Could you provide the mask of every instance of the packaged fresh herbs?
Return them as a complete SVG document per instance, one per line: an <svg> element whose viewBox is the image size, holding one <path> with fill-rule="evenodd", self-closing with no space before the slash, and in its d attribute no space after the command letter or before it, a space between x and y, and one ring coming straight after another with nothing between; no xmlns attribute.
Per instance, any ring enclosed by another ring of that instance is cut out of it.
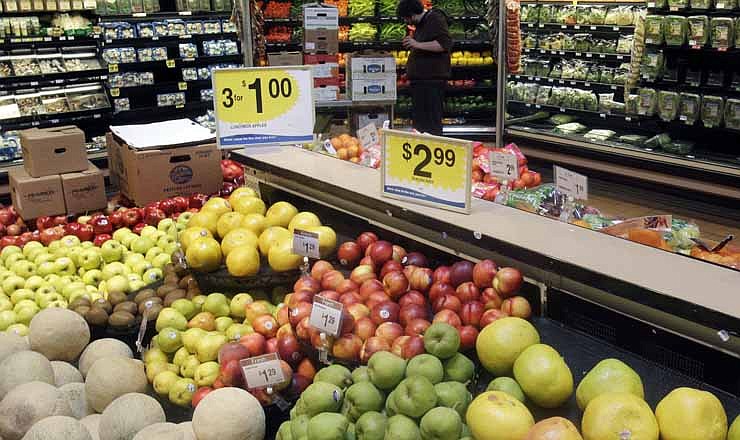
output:
<svg viewBox="0 0 740 440"><path fill-rule="evenodd" d="M664 41L664 17L659 15L648 15L645 19L645 39L646 43L651 44L662 44Z"/></svg>
<svg viewBox="0 0 740 440"><path fill-rule="evenodd" d="M705 95L702 97L701 112L701 119L705 127L716 127L721 125L724 111L724 98L720 96L713 96Z"/></svg>
<svg viewBox="0 0 740 440"><path fill-rule="evenodd" d="M734 42L734 22L732 18L726 17L715 17L710 20L711 36L711 46L714 48L730 48Z"/></svg>
<svg viewBox="0 0 740 440"><path fill-rule="evenodd" d="M683 45L686 39L687 29L687 21L686 17L674 15L665 16L664 23L664 37L665 41L668 46L679 46Z"/></svg>
<svg viewBox="0 0 740 440"><path fill-rule="evenodd" d="M651 116L655 115L657 107L657 93L655 89L649 88L639 88L638 114L641 115Z"/></svg>
<svg viewBox="0 0 740 440"><path fill-rule="evenodd" d="M725 106L725 113L724 117L725 121L725 125L727 128L736 129L736 130L740 129L740 100L736 99L728 99Z"/></svg>
<svg viewBox="0 0 740 440"><path fill-rule="evenodd" d="M658 98L658 114L661 120L666 121L674 121L677 117L679 105L679 96L677 92L662 90L658 92L657 100Z"/></svg>
<svg viewBox="0 0 740 440"><path fill-rule="evenodd" d="M679 119L687 124L692 125L698 120L700 112L701 99L700 95L691 93L681 93L679 104L679 114L678 112Z"/></svg>
<svg viewBox="0 0 740 440"><path fill-rule="evenodd" d="M707 44L709 35L709 18L703 14L699 16L691 16L687 18L688 26L688 35L689 45L694 46L703 46Z"/></svg>

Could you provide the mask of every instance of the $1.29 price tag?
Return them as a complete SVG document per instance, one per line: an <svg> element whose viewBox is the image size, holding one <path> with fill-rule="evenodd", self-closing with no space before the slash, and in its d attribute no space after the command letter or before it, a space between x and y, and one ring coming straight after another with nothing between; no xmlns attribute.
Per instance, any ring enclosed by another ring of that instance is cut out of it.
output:
<svg viewBox="0 0 740 440"><path fill-rule="evenodd" d="M319 239L319 235L316 233L295 229L293 235L293 254L299 255L310 258L316 259L320 259Z"/></svg>
<svg viewBox="0 0 740 440"><path fill-rule="evenodd" d="M339 302L319 296L315 296L313 300L313 305L309 320L309 324L320 331L325 333L330 336L338 336L341 328L341 321L343 305Z"/></svg>
<svg viewBox="0 0 740 440"><path fill-rule="evenodd" d="M588 200L588 181L587 177L562 167L554 166L555 183L556 189L561 193L571 197L577 200Z"/></svg>
<svg viewBox="0 0 740 440"><path fill-rule="evenodd" d="M285 380L279 358L276 352L244 359L239 361L248 389L256 389L270 387L284 382Z"/></svg>
<svg viewBox="0 0 740 440"><path fill-rule="evenodd" d="M517 180L519 176L518 160L515 154L499 151L493 151L490 155L490 174L491 174L501 180L510 181Z"/></svg>

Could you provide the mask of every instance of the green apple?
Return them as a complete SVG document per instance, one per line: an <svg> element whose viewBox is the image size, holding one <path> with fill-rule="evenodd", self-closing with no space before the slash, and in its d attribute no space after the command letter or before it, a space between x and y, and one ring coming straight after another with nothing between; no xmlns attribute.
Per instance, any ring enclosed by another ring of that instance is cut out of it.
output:
<svg viewBox="0 0 740 440"><path fill-rule="evenodd" d="M29 329L27 325L20 323L16 323L7 327L6 332L10 334L14 334L21 337L27 336L29 332Z"/></svg>
<svg viewBox="0 0 740 440"><path fill-rule="evenodd" d="M384 440L387 423L387 417L379 412L373 411L362 414L355 424L356 435L358 440Z"/></svg>
<svg viewBox="0 0 740 440"><path fill-rule="evenodd" d="M51 253L53 253L56 251L61 248L61 241L59 240L53 240L47 247L47 251Z"/></svg>
<svg viewBox="0 0 740 440"><path fill-rule="evenodd" d="M131 267L138 263L146 262L145 256L143 254L134 252L127 252L124 257L123 261L127 266Z"/></svg>
<svg viewBox="0 0 740 440"><path fill-rule="evenodd" d="M102 269L103 279L108 280L115 276L126 275L130 273L130 269L122 263L117 261L106 264Z"/></svg>
<svg viewBox="0 0 740 440"><path fill-rule="evenodd" d="M76 275L76 267L74 263L71 258L67 257L61 257L54 260L55 273L62 275Z"/></svg>
<svg viewBox="0 0 740 440"><path fill-rule="evenodd" d="M371 382L361 382L356 384L351 385L346 391L341 412L347 416L351 422L355 422L359 419L361 415L369 411L381 411L385 403L385 397L382 392L375 387Z"/></svg>
<svg viewBox="0 0 740 440"><path fill-rule="evenodd" d="M146 284L150 284L162 280L164 276L161 268L150 268L142 275L142 279Z"/></svg>
<svg viewBox="0 0 740 440"><path fill-rule="evenodd" d="M402 358L392 353L385 351L380 351L371 356L368 363L368 373L373 384L381 390L393 390L404 377L406 368L406 361Z"/></svg>
<svg viewBox="0 0 740 440"><path fill-rule="evenodd" d="M157 225L157 229L161 231L166 231L169 227L174 226L175 222L176 221L170 218L166 218L161 220L160 220L158 224Z"/></svg>
<svg viewBox="0 0 740 440"><path fill-rule="evenodd" d="M91 249L87 249L80 252L78 259L80 267L86 270L98 269L103 263L103 259L101 255L98 251Z"/></svg>
<svg viewBox="0 0 740 440"><path fill-rule="evenodd" d="M150 262L143 259L143 256L141 261L137 261L132 264L128 263L125 263L131 267L132 272L141 276L145 272L153 267Z"/></svg>
<svg viewBox="0 0 740 440"><path fill-rule="evenodd" d="M417 440L422 439L420 431L415 422L410 418L402 414L398 414L391 417L387 420L387 425L385 439L404 440Z"/></svg>
<svg viewBox="0 0 740 440"><path fill-rule="evenodd" d="M187 328L187 320L180 312L173 308L169 307L165 307L160 312L155 323L155 327L158 332L167 327L175 328L175 329L183 331Z"/></svg>
<svg viewBox="0 0 740 440"><path fill-rule="evenodd" d="M27 277L25 284L24 283L24 288L32 290L36 290L42 286L46 284L42 276L34 275L28 278Z"/></svg>
<svg viewBox="0 0 740 440"><path fill-rule="evenodd" d="M187 378L194 378L195 372L200 365L200 363L195 355L188 355L180 366L180 375Z"/></svg>
<svg viewBox="0 0 740 440"><path fill-rule="evenodd" d="M164 249L171 249L177 247L177 238L169 235L165 235L167 236L160 237L157 241L156 245L161 248Z"/></svg>
<svg viewBox="0 0 740 440"><path fill-rule="evenodd" d="M122 238L121 243L126 249L130 249L133 242L135 240L140 237L139 236L139 235L132 233L128 235L126 235Z"/></svg>
<svg viewBox="0 0 740 440"><path fill-rule="evenodd" d="M163 371L156 375L154 379L153 386L156 393L163 396L167 396L169 394L169 390L174 387L173 386L180 378L177 374L171 371Z"/></svg>
<svg viewBox="0 0 740 440"><path fill-rule="evenodd" d="M163 251L161 247L155 246L150 249L147 252L145 256L145 260L149 262L151 262L154 258L156 256L162 253Z"/></svg>
<svg viewBox="0 0 740 440"><path fill-rule="evenodd" d="M90 241L83 241L80 245L83 249L92 248L96 248L94 243Z"/></svg>
<svg viewBox="0 0 740 440"><path fill-rule="evenodd" d="M161 253L153 258L152 262L153 266L157 268L162 269L168 264L172 261L171 256L170 254L166 253Z"/></svg>
<svg viewBox="0 0 740 440"><path fill-rule="evenodd" d="M120 261L123 255L123 247L119 241L115 240L109 240L101 245L101 254L105 262L108 263Z"/></svg>
<svg viewBox="0 0 740 440"><path fill-rule="evenodd" d="M45 261L37 264L37 274L41 276L45 277L52 274L56 275L57 266L54 261Z"/></svg>
<svg viewBox="0 0 740 440"><path fill-rule="evenodd" d="M174 383L170 388L168 395L169 401L176 405L184 407L189 407L193 396L197 389L195 382L189 378L181 378Z"/></svg>
<svg viewBox="0 0 740 440"><path fill-rule="evenodd" d="M24 246L23 250L23 254L27 260L31 261L35 259L36 256L47 251L40 242L31 241ZM29 247L32 243L33 245Z"/></svg>
<svg viewBox="0 0 740 440"><path fill-rule="evenodd" d="M168 358L167 354L162 351L161 349L157 348L150 348L143 353L142 359L146 365L155 362L161 362L168 363Z"/></svg>
<svg viewBox="0 0 740 440"><path fill-rule="evenodd" d="M187 225L187 224L193 215L195 213L187 211L180 214L177 219L177 223L180 224Z"/></svg>
<svg viewBox="0 0 740 440"><path fill-rule="evenodd" d="M412 358L408 363L406 372L406 376L420 375L424 376L434 384L441 382L445 372L441 361L437 358L429 354L421 354Z"/></svg>
<svg viewBox="0 0 740 440"><path fill-rule="evenodd" d="M17 323L23 324L27 326L29 325L32 319L40 310L40 309L34 302L32 307L31 305L24 307L14 311L16 316Z"/></svg>
<svg viewBox="0 0 740 440"><path fill-rule="evenodd" d="M35 290L35 294L38 295L47 295L51 293L57 293L57 292L53 285L50 284L45 281L44 280L44 284Z"/></svg>
<svg viewBox="0 0 740 440"><path fill-rule="evenodd" d="M2 263L0 263L0 283L9 276L14 275L11 271L3 267L1 267Z"/></svg>
<svg viewBox="0 0 740 440"><path fill-rule="evenodd" d="M215 381L218 377L220 373L220 367L218 363L213 361L209 361L199 365L195 372L194 379L197 386L202 387L210 387Z"/></svg>
<svg viewBox="0 0 740 440"><path fill-rule="evenodd" d="M179 367L183 365L187 357L191 355L187 349L184 345L178 349L173 356L172 363L178 367L177 373L180 373ZM181 337L185 334L181 333Z"/></svg>
<svg viewBox="0 0 740 440"><path fill-rule="evenodd" d="M0 298L0 312L5 311L11 311L13 308L13 304L11 300L7 298Z"/></svg>
<svg viewBox="0 0 740 440"><path fill-rule="evenodd" d="M36 274L36 265L29 261L25 260L21 260L14 263L10 268L13 272L22 277L27 279Z"/></svg>
<svg viewBox="0 0 740 440"><path fill-rule="evenodd" d="M201 311L203 310L203 305L204 305L207 298L205 295L198 295L194 297L191 300L198 310Z"/></svg>
<svg viewBox="0 0 740 440"><path fill-rule="evenodd" d="M44 279L47 284L52 286L53 288L60 277L56 274L49 274L43 276Z"/></svg>
<svg viewBox="0 0 740 440"><path fill-rule="evenodd" d="M122 238L128 235L135 235L129 228L126 227L115 230L112 235L113 240L120 242Z"/></svg>
<svg viewBox="0 0 740 440"><path fill-rule="evenodd" d="M249 294L245 293L239 293L232 298L230 304L230 313L232 317L243 319L245 318L245 309L246 305L253 302L253 298Z"/></svg>
<svg viewBox="0 0 740 440"><path fill-rule="evenodd" d="M0 253L0 257L4 263L6 261L7 257L13 254L22 254L22 250L20 247L13 245L9 246L4 247Z"/></svg>
<svg viewBox="0 0 740 440"><path fill-rule="evenodd" d="M460 345L460 338L458 330L449 324L441 322L437 322L432 324L424 333L424 345L427 352L441 359L446 359L450 358L457 353Z"/></svg>
<svg viewBox="0 0 740 440"><path fill-rule="evenodd" d="M472 399L472 395L463 383L450 381L452 382L442 382L435 385L435 392L438 398L437 405L442 406L456 410L461 417L464 418L468 407Z"/></svg>
<svg viewBox="0 0 740 440"><path fill-rule="evenodd" d="M33 301L35 295L33 291L28 289L17 289L11 294L10 298L13 303L17 307L21 302L25 300L29 300Z"/></svg>
<svg viewBox="0 0 740 440"><path fill-rule="evenodd" d="M74 291L79 289L86 290L86 285L84 282L80 281L76 281L68 283L62 287L61 292L64 296L65 298L69 298L70 294Z"/></svg>
<svg viewBox="0 0 740 440"><path fill-rule="evenodd" d="M129 281L129 287L131 292L134 292L139 290L142 289L147 286L147 283L142 280L132 280L134 281Z"/></svg>
<svg viewBox="0 0 740 440"><path fill-rule="evenodd" d="M12 271L12 267L16 262L25 260L25 259L22 253L13 253L15 254L11 254L5 259L4 263L5 267L6 267Z"/></svg>
<svg viewBox="0 0 740 440"><path fill-rule="evenodd" d="M433 385L425 376L410 376L403 380L394 390L396 394L395 401L398 412L409 417L416 418L423 416L427 411L436 406L437 398Z"/></svg>
<svg viewBox="0 0 740 440"><path fill-rule="evenodd" d="M73 235L68 235L61 238L61 246L64 247L70 248L72 247L79 246L81 242L79 238Z"/></svg>
<svg viewBox="0 0 740 440"><path fill-rule="evenodd" d="M230 307L228 299L226 296L220 293L213 293L208 295L204 304L203 305L203 310L211 313L216 317L229 316L230 312Z"/></svg>
<svg viewBox="0 0 740 440"><path fill-rule="evenodd" d="M130 287L128 277L121 275L116 275L106 281L106 285L109 292L117 291L127 293L130 291Z"/></svg>
<svg viewBox="0 0 740 440"><path fill-rule="evenodd" d="M473 378L475 371L475 366L472 360L471 360L461 353L456 353L456 354L444 362L444 381L455 381L463 383L467 383Z"/></svg>
<svg viewBox="0 0 740 440"><path fill-rule="evenodd" d="M235 321L228 316L219 316L216 320L216 331L218 332L225 333L227 328L231 327L231 326L234 322Z"/></svg>
<svg viewBox="0 0 740 440"><path fill-rule="evenodd" d="M11 310L4 310L0 312L0 331L4 331L10 326L17 322L16 313Z"/></svg>
<svg viewBox="0 0 740 440"><path fill-rule="evenodd" d="M147 237L148 238L153 242L156 244L157 241L162 237L167 236L167 232L156 230L158 231L154 232Z"/></svg>
<svg viewBox="0 0 740 440"><path fill-rule="evenodd" d="M228 342L226 336L222 334L213 332L209 332L201 338L199 340L196 344L196 351L197 357L200 362L214 361L218 359L218 353L221 347Z"/></svg>
<svg viewBox="0 0 740 440"><path fill-rule="evenodd" d="M190 300L183 298L175 300L170 307L176 310L182 314L189 321L197 312L195 305Z"/></svg>
<svg viewBox="0 0 740 440"><path fill-rule="evenodd" d="M46 297L42 297L40 301L36 301L41 309L52 307L58 307L67 308L68 302L61 294L57 293L53 293Z"/></svg>
<svg viewBox="0 0 740 440"><path fill-rule="evenodd" d="M96 298L96 293L99 297L99 293L95 292L91 292L86 289L85 290L79 289L81 290L76 290L70 293L70 296L66 300L71 303L75 301L76 299L81 298L86 298L92 303Z"/></svg>
<svg viewBox="0 0 740 440"><path fill-rule="evenodd" d="M51 253L47 252L42 252L37 254L33 260L34 264L38 266L45 262L52 262L55 258Z"/></svg>
<svg viewBox="0 0 740 440"><path fill-rule="evenodd" d="M101 270L97 269L93 269L85 272L85 273L82 277L83 282L87 285L96 286L100 284L100 282L104 280L103 274Z"/></svg>
<svg viewBox="0 0 740 440"><path fill-rule="evenodd" d="M159 331L157 337L158 347L166 353L173 353L182 347L182 343L181 332L174 328L170 327L166 327Z"/></svg>
<svg viewBox="0 0 740 440"><path fill-rule="evenodd" d="M150 236L157 231L157 228L151 225L148 225L143 228L142 229L139 234L142 237L148 237Z"/></svg>
<svg viewBox="0 0 740 440"><path fill-rule="evenodd" d="M238 341L244 336L255 332L250 325L241 323L234 323L228 327L225 331L225 335L229 341Z"/></svg>
<svg viewBox="0 0 740 440"><path fill-rule="evenodd" d="M420 430L423 439L436 440L459 440L462 429L462 421L460 416L454 409L443 407L439 407L429 410L422 418L420 424Z"/></svg>

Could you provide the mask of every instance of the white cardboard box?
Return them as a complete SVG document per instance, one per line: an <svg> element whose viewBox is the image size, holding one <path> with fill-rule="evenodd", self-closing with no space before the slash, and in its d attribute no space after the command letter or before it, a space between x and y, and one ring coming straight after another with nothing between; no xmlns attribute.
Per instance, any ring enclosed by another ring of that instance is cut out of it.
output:
<svg viewBox="0 0 740 440"><path fill-rule="evenodd" d="M324 7L303 7L303 19L304 29L312 30L315 29L339 29L338 18L339 16L337 7L330 7L326 6Z"/></svg>
<svg viewBox="0 0 740 440"><path fill-rule="evenodd" d="M368 57L364 56L351 56L349 61L350 65L350 71L347 76L353 79L378 79L392 76L395 82L396 72L396 65L395 58L391 56Z"/></svg>
<svg viewBox="0 0 740 440"><path fill-rule="evenodd" d="M351 83L348 83L348 90L350 97L353 101L380 101L395 100L397 95L395 74L392 78L374 79L353 79Z"/></svg>

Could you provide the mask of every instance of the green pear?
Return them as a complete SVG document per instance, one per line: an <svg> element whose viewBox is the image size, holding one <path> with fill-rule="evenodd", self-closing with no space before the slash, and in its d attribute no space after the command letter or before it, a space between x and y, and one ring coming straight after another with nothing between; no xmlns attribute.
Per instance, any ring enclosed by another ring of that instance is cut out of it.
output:
<svg viewBox="0 0 740 440"><path fill-rule="evenodd" d="M227 316L223 316L216 318L215 322L216 324L216 331L223 333L225 332L227 328L231 326L234 322L232 318Z"/></svg>
<svg viewBox="0 0 740 440"><path fill-rule="evenodd" d="M165 327L171 327L183 331L187 328L188 321L180 312L175 309L170 307L166 307L161 310L156 321L155 327L158 332Z"/></svg>
<svg viewBox="0 0 740 440"><path fill-rule="evenodd" d="M439 440L459 440L462 429L462 420L459 414L454 409L443 407L436 407L427 412L422 418L420 422L420 428L422 439Z"/></svg>
<svg viewBox="0 0 740 440"><path fill-rule="evenodd" d="M414 421L405 415L398 414L389 418L387 424L385 439L402 440L420 440L422 439L420 430Z"/></svg>
<svg viewBox="0 0 740 440"><path fill-rule="evenodd" d="M175 353L172 359L172 363L178 367L177 373L179 374L179 367L182 366L185 361L191 354L184 345L178 349Z"/></svg>
<svg viewBox="0 0 740 440"><path fill-rule="evenodd" d="M301 415L294 418L291 416L291 424L290 428L292 437L295 440L308 440L308 425L311 418L307 415Z"/></svg>
<svg viewBox="0 0 740 440"><path fill-rule="evenodd" d="M308 386L301 395L302 406L299 410L312 417L323 412L338 412L341 406L343 394L341 389L337 386L333 384L325 382L316 382Z"/></svg>
<svg viewBox="0 0 740 440"><path fill-rule="evenodd" d="M465 385L459 382L454 382L442 382L434 385L434 389L437 396L437 405L449 408L455 409L462 418L464 418L468 407L472 400L472 396Z"/></svg>
<svg viewBox="0 0 740 440"><path fill-rule="evenodd" d="M385 398L383 393L379 390L370 382L360 382L349 387L346 392L341 411L351 422L356 422L361 415L369 411L380 411L384 408Z"/></svg>
<svg viewBox="0 0 740 440"><path fill-rule="evenodd" d="M221 347L228 342L228 341L225 335L216 333L206 333L196 344L196 351L197 357L200 362L214 361L218 359L218 353Z"/></svg>
<svg viewBox="0 0 740 440"><path fill-rule="evenodd" d="M182 336L183 346L191 353L196 353L196 348L198 341L208 333L204 330L195 326L194 328L190 328L184 332L183 332Z"/></svg>
<svg viewBox="0 0 740 440"><path fill-rule="evenodd" d="M475 366L472 360L471 360L461 353L457 353L450 358L444 361L444 381L455 381L463 383L467 383L473 378L475 371Z"/></svg>
<svg viewBox="0 0 740 440"><path fill-rule="evenodd" d="M409 360L406 371L406 376L408 377L416 375L421 375L426 377L434 384L441 382L445 372L441 361L436 357L429 354L420 354Z"/></svg>
<svg viewBox="0 0 740 440"><path fill-rule="evenodd" d="M197 386L192 378L180 378L170 387L168 395L170 402L182 407L189 407L193 396L197 389Z"/></svg>
<svg viewBox="0 0 740 440"><path fill-rule="evenodd" d="M239 293L233 297L230 303L230 313L232 317L239 318L243 320L245 317L245 308L247 304L253 302L253 298L249 294L245 293Z"/></svg>
<svg viewBox="0 0 740 440"><path fill-rule="evenodd" d="M352 371L352 379L353 383L366 382L370 382L369 372L367 366L359 366Z"/></svg>
<svg viewBox="0 0 740 440"><path fill-rule="evenodd" d="M190 300L183 298L180 299L176 300L172 303L170 307L173 308L179 312L188 320L194 317L197 311L195 305Z"/></svg>
<svg viewBox="0 0 740 440"><path fill-rule="evenodd" d="M196 355L189 355L180 366L180 373L183 377L190 378L194 378L196 370L201 364L198 359Z"/></svg>
<svg viewBox="0 0 740 440"><path fill-rule="evenodd" d="M314 377L314 382L325 382L333 384L343 389L344 389L353 384L351 372L344 366L337 364L333 364L319 370Z"/></svg>
<svg viewBox="0 0 740 440"><path fill-rule="evenodd" d="M167 353L173 353L182 347L182 343L181 332L174 328L169 327L165 327L158 333L157 337L158 347L163 351Z"/></svg>
<svg viewBox="0 0 740 440"><path fill-rule="evenodd" d="M203 305L203 310L211 313L216 317L229 316L230 312L230 305L228 300L226 296L220 293L213 293L208 295Z"/></svg>
<svg viewBox="0 0 740 440"><path fill-rule="evenodd" d="M325 412L327 413L321 413L311 418L308 424L307 435L310 440L344 440L349 423L346 417L341 414Z"/></svg>
<svg viewBox="0 0 740 440"><path fill-rule="evenodd" d="M234 323L227 328L225 332L226 337L230 341L238 341L244 336L255 332L250 325L246 324L238 323Z"/></svg>
<svg viewBox="0 0 740 440"><path fill-rule="evenodd" d="M387 425L387 417L379 412L373 411L364 413L355 423L355 427L357 440L384 440L385 432Z"/></svg>

